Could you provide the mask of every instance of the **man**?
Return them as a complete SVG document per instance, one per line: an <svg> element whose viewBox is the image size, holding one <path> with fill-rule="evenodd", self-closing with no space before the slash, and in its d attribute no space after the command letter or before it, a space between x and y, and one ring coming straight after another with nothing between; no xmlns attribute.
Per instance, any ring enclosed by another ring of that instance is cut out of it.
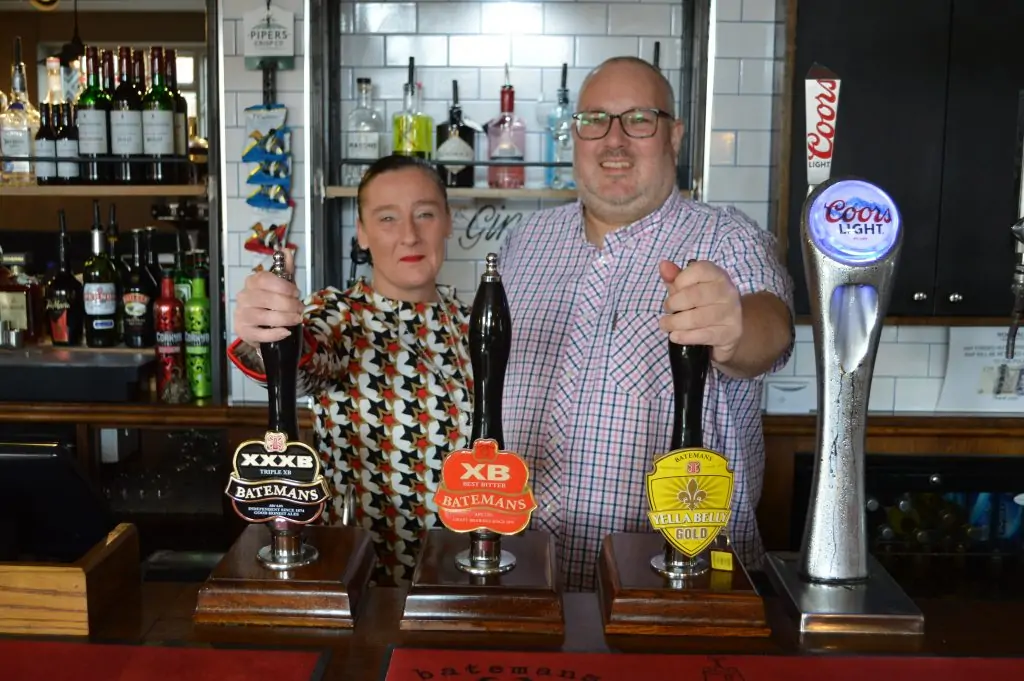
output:
<svg viewBox="0 0 1024 681"><path fill-rule="evenodd" d="M526 457L538 503L533 525L555 534L565 589L591 591L601 542L610 532L649 531L643 478L655 454L669 449L672 420L672 379L666 340L712 346L712 364L704 393L704 445L726 455L735 475L730 537L742 561L755 567L763 553L754 515L763 482L764 446L761 419L762 374L784 366L793 346L792 281L774 254L774 238L738 211L685 200L675 187L676 160L684 130L674 111L671 86L658 70L638 58L613 58L592 71L581 87L574 128L574 170L580 202L537 213L506 237L500 263L513 318L514 337L504 392L505 445Z"/></svg>

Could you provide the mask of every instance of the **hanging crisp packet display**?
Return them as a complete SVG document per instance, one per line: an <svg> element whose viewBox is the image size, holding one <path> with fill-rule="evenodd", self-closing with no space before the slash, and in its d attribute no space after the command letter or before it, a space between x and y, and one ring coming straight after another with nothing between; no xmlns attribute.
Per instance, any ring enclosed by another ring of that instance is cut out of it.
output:
<svg viewBox="0 0 1024 681"><path fill-rule="evenodd" d="M251 232L244 245L246 251L269 255L279 248L296 248L287 239L295 204L290 198L292 177L291 134L286 125L287 109L279 104L259 104L245 109L246 139L241 160L248 165L246 203L249 207Z"/></svg>

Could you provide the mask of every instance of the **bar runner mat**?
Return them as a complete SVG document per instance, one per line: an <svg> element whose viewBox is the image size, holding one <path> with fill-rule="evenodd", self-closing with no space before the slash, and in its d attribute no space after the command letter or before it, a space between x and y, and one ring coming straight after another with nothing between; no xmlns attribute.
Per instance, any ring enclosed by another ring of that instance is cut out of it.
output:
<svg viewBox="0 0 1024 681"><path fill-rule="evenodd" d="M115 645L18 640L0 640L0 681L319 681L325 671L321 653L291 651L150 646L146 645Z"/></svg>
<svg viewBox="0 0 1024 681"><path fill-rule="evenodd" d="M392 651L384 681L591 681L973 681L1024 679L1024 658L880 657L859 656L683 655L434 650L413 648L397 648Z"/></svg>

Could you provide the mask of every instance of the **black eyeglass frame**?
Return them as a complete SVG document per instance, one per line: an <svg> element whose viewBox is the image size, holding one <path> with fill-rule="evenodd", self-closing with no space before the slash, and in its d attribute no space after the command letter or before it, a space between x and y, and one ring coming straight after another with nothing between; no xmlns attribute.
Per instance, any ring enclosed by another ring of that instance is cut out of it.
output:
<svg viewBox="0 0 1024 681"><path fill-rule="evenodd" d="M674 121L675 117L671 114L658 108L640 107L635 107L617 114L612 114L602 111L580 111L572 114L575 130L580 139L587 141L594 141L602 139L610 132L615 119L618 119L620 127L626 136L636 139L647 139L655 136L658 132L660 118L666 118ZM623 122L623 117L637 112L646 112L655 114L655 123L654 130L648 135L640 135L632 134ZM580 117L586 115L594 115L597 114L604 115L607 122L606 130L598 137L586 137L580 131L582 122Z"/></svg>

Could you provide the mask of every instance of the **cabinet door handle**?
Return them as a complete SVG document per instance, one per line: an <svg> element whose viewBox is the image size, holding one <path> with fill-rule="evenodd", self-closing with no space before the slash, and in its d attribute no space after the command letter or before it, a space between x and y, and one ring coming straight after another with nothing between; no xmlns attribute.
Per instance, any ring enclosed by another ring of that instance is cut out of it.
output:
<svg viewBox="0 0 1024 681"><path fill-rule="evenodd" d="M952 293L949 297L949 302L954 303L958 303L963 300L963 296L958 293Z"/></svg>
<svg viewBox="0 0 1024 681"><path fill-rule="evenodd" d="M918 302L927 300L928 295L924 292L917 292L913 294L913 300Z"/></svg>

